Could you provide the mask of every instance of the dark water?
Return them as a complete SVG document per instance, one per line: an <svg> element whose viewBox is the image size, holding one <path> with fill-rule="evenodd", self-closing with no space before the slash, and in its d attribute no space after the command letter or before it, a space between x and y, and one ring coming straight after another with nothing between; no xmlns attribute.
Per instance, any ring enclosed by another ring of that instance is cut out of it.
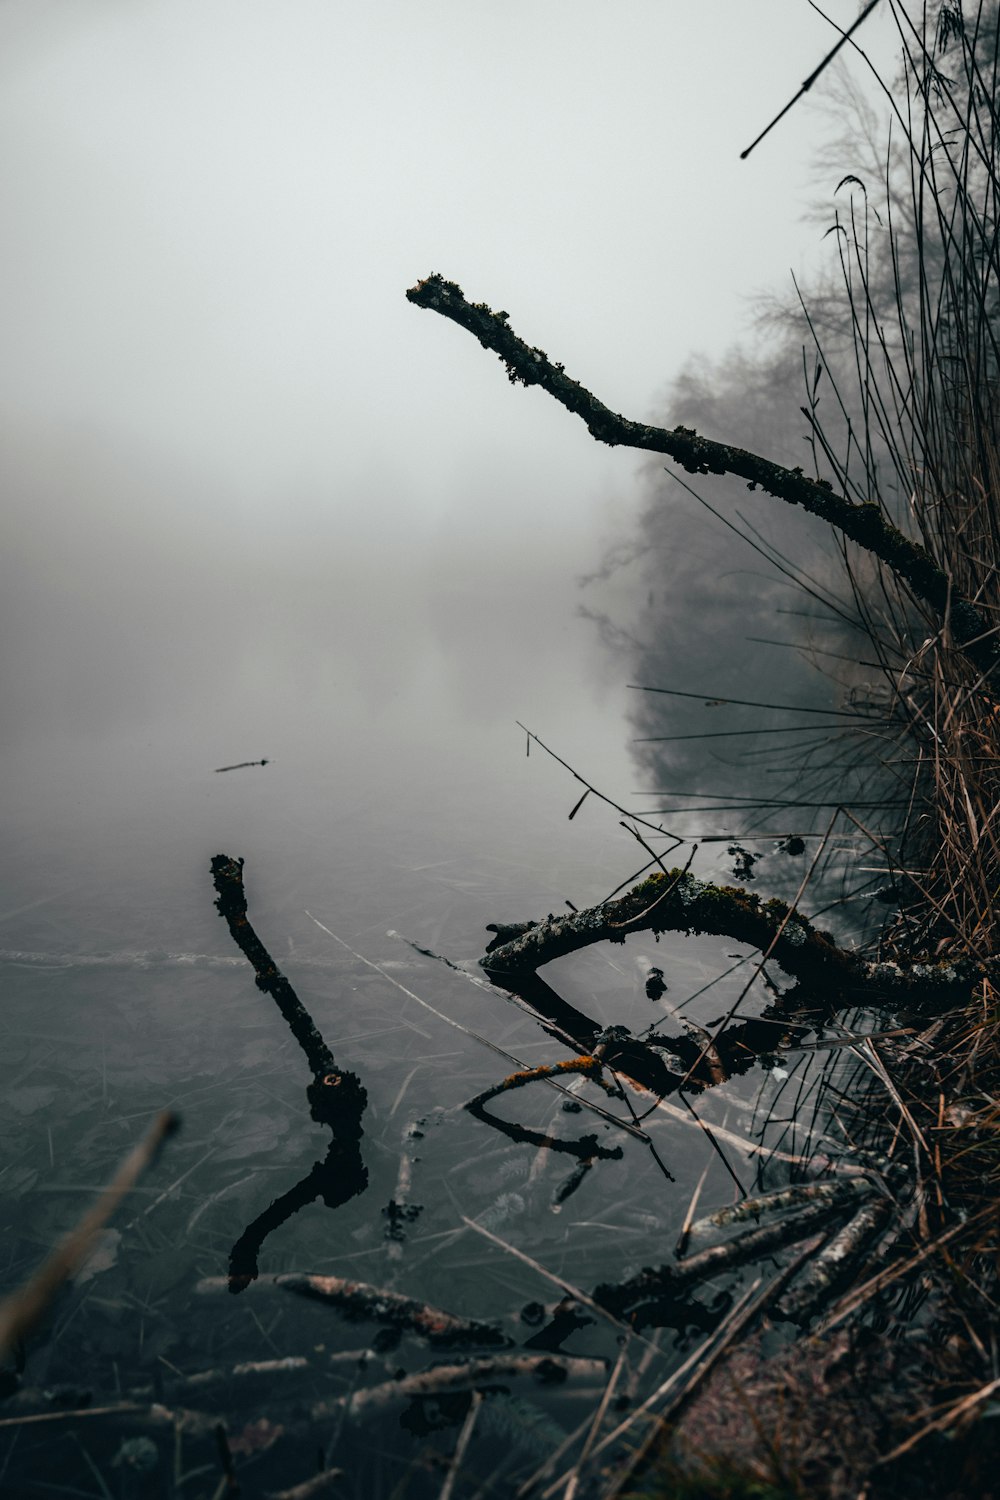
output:
<svg viewBox="0 0 1000 1500"><path fill-rule="evenodd" d="M144 732L25 744L13 760L0 917L5 1077L0 1119L3 1136L4 1290L16 1285L71 1226L160 1108L177 1110L183 1128L104 1234L95 1256L62 1294L29 1351L23 1384L53 1390L72 1408L152 1392L172 1408L198 1404L184 1378L248 1360L307 1357L311 1369L226 1390L225 1407L247 1494L290 1484L315 1472L315 1435L301 1437L309 1405L448 1358L409 1337L387 1350L370 1322L353 1325L268 1283L273 1273L304 1271L355 1278L503 1328L520 1345L531 1335L520 1310L561 1295L554 1282L463 1222L479 1224L562 1280L585 1290L669 1259L694 1190L703 1175L699 1212L729 1203L742 1191L783 1185L795 1169L779 1153L807 1152L817 1054L800 1052L644 1122L655 1148L600 1118L567 1112L543 1083L496 1104L497 1114L566 1139L590 1129L617 1159L600 1160L567 1195L575 1158L512 1140L459 1108L514 1067L558 1061L561 1049L526 1012L410 947L391 931L459 961L483 952L487 922L527 919L601 900L644 863L645 853L593 799L569 822L579 785L509 726L459 720L446 693L437 705L425 694L369 713L260 717L259 734L225 742L194 721L161 719ZM361 1149L369 1186L335 1210L313 1201L264 1240L259 1282L235 1298L219 1283L238 1235L325 1154L329 1136L308 1118L306 1060L215 913L208 861L218 852L243 857L251 920L337 1058L368 1090ZM219 1478L210 1443L189 1434L177 1459L172 1428L155 1455L121 1448L128 1430L83 1420L0 1432L4 1494L212 1494ZM664 1016L644 991L651 962L663 968L669 1002L704 1024L724 1014L747 975L733 942L643 937L560 961L547 975L563 996L598 1021L640 1031ZM328 1462L347 1464L355 1494L388 1494L416 1455L409 1494L438 1493L434 1454L450 1454L468 1396L366 1421L319 1423ZM553 1393L515 1382L483 1413L470 1473L503 1461L522 1478L595 1406L604 1372ZM621 694L598 692L579 663L571 710L554 714L556 748L619 798L634 787ZM657 1353L640 1381L641 1341L627 1353L635 1391L650 1390L715 1326L752 1273L711 1281L664 1315ZM415 1209L402 1240L387 1237L386 1207L399 1193L405 1135L417 1120L424 1130L406 1199ZM598 1323L570 1336L565 1352L616 1358L617 1331ZM695 1123L692 1112L737 1136L781 1148L764 1168L727 1136L713 1142ZM212 766L263 755L272 763L217 775ZM721 846L712 846L698 868L724 868Z"/></svg>

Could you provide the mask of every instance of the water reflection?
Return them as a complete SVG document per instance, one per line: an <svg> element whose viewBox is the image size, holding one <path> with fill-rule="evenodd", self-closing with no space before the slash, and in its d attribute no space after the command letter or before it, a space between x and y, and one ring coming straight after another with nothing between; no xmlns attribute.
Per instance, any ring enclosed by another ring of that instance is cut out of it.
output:
<svg viewBox="0 0 1000 1500"><path fill-rule="evenodd" d="M27 793L7 844L20 861L7 904L5 1041L19 1082L0 1106L9 1155L10 1281L49 1243L120 1150L135 1117L167 1102L186 1120L165 1181L138 1201L106 1263L69 1292L27 1365L32 1389L85 1384L92 1395L149 1390L177 1408L203 1404L225 1415L239 1462L253 1458L264 1483L285 1483L312 1404L355 1468L356 1493L376 1492L390 1468L412 1464L414 1448L396 1425L401 1403L422 1439L469 1416L475 1380L495 1391L476 1420L484 1451L524 1478L593 1410L624 1333L569 1294L553 1293L551 1277L592 1297L604 1286L625 1326L670 1329L646 1366L641 1342L630 1343L622 1385L635 1404L734 1311L750 1261L711 1262L684 1284L638 1282L643 1267L667 1262L696 1194L707 1210L788 1184L809 1161L820 1173L845 1143L826 1136L820 1079L849 1093L851 1056L796 1049L822 1037L828 1015L804 992L756 993L709 1059L702 1036L739 996L747 953L724 941L676 938L653 952L647 936L618 949L567 958L521 991L522 1008L386 937L390 927L457 959L479 957L489 924L600 901L633 874L635 847L597 803L505 726L463 723L425 675L374 720L343 699L298 724L279 685L265 743L222 704L227 748L199 717L179 715L153 740L37 747L18 784ZM385 1293L497 1330L523 1354L593 1361L558 1388L506 1369L465 1371L466 1388L412 1393L382 1413L377 1461L352 1417L354 1396L425 1372L429 1347L419 1329L386 1328L373 1312ZM247 971L228 949L207 898L205 870L218 847L243 850L254 873L254 922L267 937L268 967L294 975L324 1054L248 1004ZM621 720L591 699L570 712L556 678L547 684L558 725L532 720L595 785L631 791ZM544 1074L603 1043L642 1122L587 1080L585 1097L608 1113L582 1127L577 1098L554 1100ZM289 1292L291 1278L320 1277L370 1288L362 1323ZM342 1056L356 1070L352 1109L329 1117L324 1084ZM498 1061L478 1037L514 1056L535 1081L497 1103ZM761 884L800 868L789 847L751 869ZM302 1055L309 1065L308 1116L332 1135L319 1162L302 1105ZM211 774L265 749L269 763L260 779ZM192 1292L227 1267L240 1299ZM718 634L726 599L705 598L700 627ZM332 946L310 909L345 932L351 951ZM89 1452L112 1464L113 1440L93 1436ZM742 836L739 824L709 848L709 860ZM781 820L777 837L810 832ZM489 1109L462 1108L494 1090ZM24 1473L44 1456L27 1446ZM205 1457L189 1436L190 1464Z"/></svg>
<svg viewBox="0 0 1000 1500"><path fill-rule="evenodd" d="M316 1163L301 1181L272 1202L242 1233L230 1253L229 1292L241 1293L258 1275L258 1255L266 1237L317 1196L332 1210L367 1189L368 1173L361 1156L362 1118L368 1096L357 1075L340 1068L302 1003L258 937L248 919L243 877L244 861L217 854L211 861L212 880L218 893L215 903L234 941L253 966L257 987L272 997L306 1057L313 1075L306 1091L311 1119L331 1130L332 1138L324 1160Z"/></svg>

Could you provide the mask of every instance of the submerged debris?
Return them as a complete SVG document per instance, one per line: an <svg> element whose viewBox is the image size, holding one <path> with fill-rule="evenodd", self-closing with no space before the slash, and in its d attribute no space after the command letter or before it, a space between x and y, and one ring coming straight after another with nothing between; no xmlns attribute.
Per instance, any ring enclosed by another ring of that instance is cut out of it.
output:
<svg viewBox="0 0 1000 1500"><path fill-rule="evenodd" d="M648 999L653 1002L657 1001L668 991L668 987L664 980L662 969L654 966L650 968L645 983L645 992Z"/></svg>
<svg viewBox="0 0 1000 1500"><path fill-rule="evenodd" d="M763 1196L746 1198L731 1206L717 1210L692 1224L687 1235L689 1243L710 1237L713 1233L750 1220L758 1220L763 1216L797 1209L806 1203L838 1204L846 1200L870 1195L874 1189L873 1183L864 1176L838 1178L810 1183L798 1183Z"/></svg>
<svg viewBox="0 0 1000 1500"><path fill-rule="evenodd" d="M434 1346L449 1347L463 1346L506 1347L513 1343L496 1325L461 1318L423 1302L361 1282L330 1276L303 1274L280 1274L274 1278L274 1285L288 1292L321 1301L335 1308L352 1321L368 1320L421 1336Z"/></svg>

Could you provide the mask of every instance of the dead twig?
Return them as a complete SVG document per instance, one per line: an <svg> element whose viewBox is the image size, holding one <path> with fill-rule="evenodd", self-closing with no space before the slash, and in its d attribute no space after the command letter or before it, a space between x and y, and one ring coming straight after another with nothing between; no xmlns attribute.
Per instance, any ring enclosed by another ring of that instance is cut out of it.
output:
<svg viewBox="0 0 1000 1500"><path fill-rule="evenodd" d="M797 1281L781 1300L778 1306L779 1315L790 1320L803 1321L827 1298L837 1282L842 1285L882 1227L890 1212L891 1206L887 1199L881 1198L865 1205L834 1235L805 1268Z"/></svg>
<svg viewBox="0 0 1000 1500"><path fill-rule="evenodd" d="M476 1424L484 1397L481 1391L473 1390L468 1412L458 1437L445 1480L439 1496L439 1500L451 1500L455 1483L461 1471L461 1467Z"/></svg>
<svg viewBox="0 0 1000 1500"><path fill-rule="evenodd" d="M491 1391L513 1380L530 1379L541 1385L561 1386L571 1381L607 1375L607 1360L547 1354L521 1354L474 1360L464 1363L435 1367L400 1380L393 1380L340 1397L314 1404L311 1410L312 1420L323 1421L345 1410L350 1417L361 1420L377 1418L400 1402L469 1389Z"/></svg>
<svg viewBox="0 0 1000 1500"><path fill-rule="evenodd" d="M873 1191L873 1185L869 1179L862 1177L849 1177L810 1183L794 1184L766 1195L745 1199L734 1205L717 1210L699 1220L687 1229L688 1242L704 1239L717 1232L750 1219L758 1220L765 1215L795 1210L805 1203L839 1203L848 1198L866 1195Z"/></svg>
<svg viewBox="0 0 1000 1500"><path fill-rule="evenodd" d="M179 1117L171 1111L163 1111L156 1118L144 1138L123 1161L111 1183L93 1206L49 1256L24 1286L0 1302L0 1351L12 1348L25 1339L48 1310L64 1282L79 1270L93 1250L97 1236L143 1173L153 1165L164 1142L179 1127Z"/></svg>
<svg viewBox="0 0 1000 1500"><path fill-rule="evenodd" d="M346 1476L344 1470L337 1468L323 1470L312 1478L290 1488L270 1493L269 1500L313 1500L331 1490Z"/></svg>
<svg viewBox="0 0 1000 1500"><path fill-rule="evenodd" d="M889 1463L910 1450L932 1433L944 1431L965 1416L976 1407L1000 1391L1000 1379L994 1379L974 1392L949 1405L945 1411L888 1453L882 1456L876 1461L878 1465Z"/></svg>

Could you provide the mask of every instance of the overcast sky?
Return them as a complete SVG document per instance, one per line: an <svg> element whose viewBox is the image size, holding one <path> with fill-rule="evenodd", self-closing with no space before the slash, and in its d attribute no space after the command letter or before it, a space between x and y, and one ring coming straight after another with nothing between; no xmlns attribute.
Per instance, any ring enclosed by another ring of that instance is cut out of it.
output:
<svg viewBox="0 0 1000 1500"><path fill-rule="evenodd" d="M161 733L167 721L209 760L262 750L261 695L309 726L343 705L415 704L431 684L485 724L559 724L590 670L580 666L591 626L573 619L577 579L631 523L638 455L598 448L578 423L539 392L510 387L499 364L462 331L405 301L405 288L434 270L460 282L469 296L509 310L512 326L621 412L655 415L658 394L693 352L721 353L744 332L753 296L814 259L820 231L803 221L811 156L830 122L801 105L744 163L738 154L791 95L836 38L807 0L572 0L0 0L0 349L6 574L0 612L6 658L5 739L20 748ZM847 25L857 0L829 0L830 15ZM613 666L599 690L615 695ZM877 44L878 18L861 35Z"/></svg>

